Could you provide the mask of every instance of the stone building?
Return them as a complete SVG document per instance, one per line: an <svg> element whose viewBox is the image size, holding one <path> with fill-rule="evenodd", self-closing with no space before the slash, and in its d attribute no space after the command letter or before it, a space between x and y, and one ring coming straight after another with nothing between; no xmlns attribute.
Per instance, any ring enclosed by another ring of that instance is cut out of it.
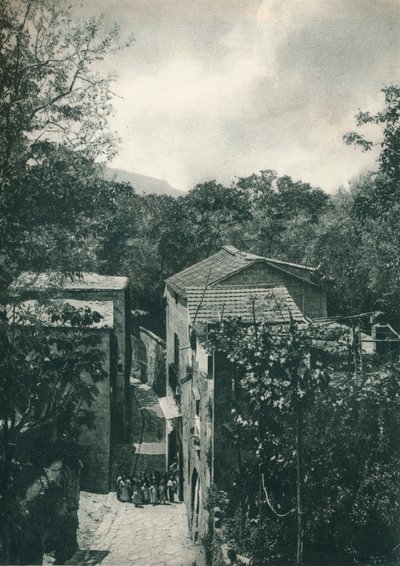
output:
<svg viewBox="0 0 400 566"><path fill-rule="evenodd" d="M166 321L167 341L167 396L170 406L169 460L176 458L178 464L181 494L186 504L192 536L196 539L206 532L208 516L204 506L208 488L213 481L221 487L229 480L232 469L237 465L235 454L229 451L226 445L226 436L222 433L227 415L231 411L233 390L232 374L229 364L217 354L209 355L202 345L199 334L199 328L205 329L224 316L240 316L245 323L253 322L254 313L273 324L288 324L292 318L299 322L306 322L304 317L321 318L326 316L326 293L311 280L313 269L308 267L243 253L231 246L224 246L220 251L175 275L166 280L165 296L167 303Z"/></svg>
<svg viewBox="0 0 400 566"><path fill-rule="evenodd" d="M129 427L129 382L131 362L130 321L130 304L127 278L98 275L93 273L85 273L79 278L70 279L55 273L41 273L23 272L12 286L12 290L18 297L18 301L33 302L46 296L46 301L64 301L78 308L88 307L102 315L101 322L87 330L95 333L100 340L99 349L104 355L103 367L109 378L97 385L98 393L91 408L94 418L94 426L90 429L83 427L80 438L84 468L81 477L82 489L95 492L108 492L112 485L112 446L126 437Z"/></svg>
<svg viewBox="0 0 400 566"><path fill-rule="evenodd" d="M44 304L36 300L27 300L20 303L16 306L8 309L9 322L21 328L33 325L40 325L49 337L62 340L74 333L79 343L82 332L92 335L95 340L95 349L99 354L98 359L101 363L101 368L106 376L105 380L97 382L95 386L95 401L89 410L94 418L91 427L81 425L79 441L81 448L80 458L82 462L81 479L81 485L82 489L94 492L108 493L112 482L111 472L112 440L115 435L114 426L115 403L116 397L117 353L116 342L113 338L114 328L114 310L112 301L86 301L71 299L50 299ZM83 312L87 309L100 315L100 320L82 328L78 326L72 326L69 321L53 320L49 312L59 312L67 306ZM81 378L92 383L90 376L81 375ZM81 407L86 410L88 406Z"/></svg>
<svg viewBox="0 0 400 566"><path fill-rule="evenodd" d="M140 326L132 335L133 365L132 372L135 377L143 383L147 383L161 397L165 396L165 388L166 384L165 373L165 352L166 344L164 340L146 328Z"/></svg>

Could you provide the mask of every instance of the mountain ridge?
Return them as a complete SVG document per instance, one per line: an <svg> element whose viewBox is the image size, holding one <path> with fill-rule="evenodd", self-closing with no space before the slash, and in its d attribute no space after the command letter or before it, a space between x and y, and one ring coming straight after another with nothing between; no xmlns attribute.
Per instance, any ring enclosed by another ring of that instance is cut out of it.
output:
<svg viewBox="0 0 400 566"><path fill-rule="evenodd" d="M105 177L110 180L114 179L118 182L130 183L138 194L155 194L159 195L164 194L176 197L182 196L186 194L171 186L167 181L136 173L123 170L118 168L106 167L105 172Z"/></svg>

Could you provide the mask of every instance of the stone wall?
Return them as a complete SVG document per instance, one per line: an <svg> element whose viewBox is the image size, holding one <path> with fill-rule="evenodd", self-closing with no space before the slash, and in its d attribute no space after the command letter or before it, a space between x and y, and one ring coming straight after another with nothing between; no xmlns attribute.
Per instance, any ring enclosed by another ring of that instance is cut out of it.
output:
<svg viewBox="0 0 400 566"><path fill-rule="evenodd" d="M235 274L221 282L217 285L242 285L260 287L285 285L299 308L305 315L311 318L327 317L327 301L326 292L314 284L302 280L280 269L272 267L264 262L256 262L255 264Z"/></svg>
<svg viewBox="0 0 400 566"><path fill-rule="evenodd" d="M114 430L118 433L121 438L126 436L129 426L129 415L128 411L129 403L129 380L131 368L132 350L130 338L130 297L128 288L122 289L112 289L66 288L61 290L46 290L46 294L50 297L60 297L64 299L72 299L86 301L113 301L114 315L114 336L116 359L115 365L116 371L114 389ZM29 290L27 296L34 298L41 293L36 290Z"/></svg>
<svg viewBox="0 0 400 566"><path fill-rule="evenodd" d="M113 406L110 388L110 379L106 379L96 384L98 393L93 404L90 409L93 416L93 422L91 427L82 426L79 441L81 448L81 458L83 465L81 476L81 485L83 490L100 493L108 493L110 486L110 466L112 430L112 418ZM101 342L97 347L104 355L104 359L102 363L103 369L109 376L112 371L110 365L111 361L110 344L110 330L99 330L95 332L100 335Z"/></svg>
<svg viewBox="0 0 400 566"><path fill-rule="evenodd" d="M176 334L179 340L179 377L184 377L188 366L191 366L191 353L190 349L189 324L189 318L186 300L183 299L167 288L165 294L167 301L166 326L166 361L167 365L174 362L174 334ZM168 380L168 371L167 373L167 382Z"/></svg>
<svg viewBox="0 0 400 566"><path fill-rule="evenodd" d="M212 399L212 388L213 382L207 379L207 362L208 358L203 350L203 358L199 349L196 357L190 345L188 309L185 301L167 288L165 294L167 301L167 319L166 323L167 341L166 361L167 367L174 362L176 351L174 345L176 335L179 342L179 367L178 378L180 385L180 405L182 417L176 420L181 422L174 423L178 454L183 468L182 487L184 502L186 506L189 526L193 538L199 539L207 530L208 515L204 507L204 502L210 482L212 452L211 443ZM197 391L200 396L200 418L196 420L196 401ZM167 394L172 395L171 388L167 387Z"/></svg>
<svg viewBox="0 0 400 566"><path fill-rule="evenodd" d="M161 397L166 396L166 378L165 355L166 345L165 341L147 329L140 327L137 334L131 337L132 342L133 360L133 370L134 374L142 383L146 383L152 387L157 394Z"/></svg>
<svg viewBox="0 0 400 566"><path fill-rule="evenodd" d="M213 376L208 374L208 355L197 341L196 355L191 351L195 359L193 363L193 377L184 382L181 387L182 436L184 477L184 497L190 530L193 538L199 540L208 532L208 513L205 506L208 490L212 480L213 458L213 441L212 437L213 423L214 383Z"/></svg>

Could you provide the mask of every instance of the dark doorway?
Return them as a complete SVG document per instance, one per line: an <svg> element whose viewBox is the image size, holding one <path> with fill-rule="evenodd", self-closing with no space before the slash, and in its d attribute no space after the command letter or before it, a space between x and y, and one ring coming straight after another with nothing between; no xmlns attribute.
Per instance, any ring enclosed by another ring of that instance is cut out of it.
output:
<svg viewBox="0 0 400 566"><path fill-rule="evenodd" d="M170 466L173 462L177 460L177 449L176 430L174 429L169 433L168 438L168 466Z"/></svg>
<svg viewBox="0 0 400 566"><path fill-rule="evenodd" d="M196 469L194 469L192 474L191 485L191 531L193 540L196 541L198 537L199 517L200 508L201 492L200 480Z"/></svg>

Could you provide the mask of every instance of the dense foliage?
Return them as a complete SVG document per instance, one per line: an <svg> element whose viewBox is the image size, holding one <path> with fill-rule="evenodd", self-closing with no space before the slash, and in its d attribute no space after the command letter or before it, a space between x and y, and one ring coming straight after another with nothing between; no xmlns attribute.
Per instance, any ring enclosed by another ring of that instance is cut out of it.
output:
<svg viewBox="0 0 400 566"><path fill-rule="evenodd" d="M22 268L43 269L53 267L72 272L94 264L100 222L109 206L108 186L101 180L99 162L114 155L116 137L107 127L107 118L111 110L111 94L108 79L97 75L96 67L108 52L121 47L116 28L106 29L101 19L78 23L72 22L70 9L60 0L23 0L16 2L6 0L0 6L1 36L0 51L0 205L2 213L0 225L0 242L1 248L0 281L2 288Z"/></svg>
<svg viewBox="0 0 400 566"><path fill-rule="evenodd" d="M102 179L100 161L110 157L115 152L115 136L106 128L107 118L111 110L109 80L98 76L95 68L108 51L121 48L116 28L107 30L100 18L77 24L71 20L71 9L61 0L5 0L0 6L0 346L0 548L7 563L18 563L20 559L21 510L17 504L18 498L55 458L76 463L76 442L78 430L96 393L96 383L105 377L96 337L86 329L99 320L99 314L69 308L62 304L50 303L42 295L41 313L22 312L21 297L9 290L8 286L22 269L61 271L66 276L78 275L84 269L96 270L102 236L109 223L115 193L124 187L107 184ZM50 332L48 325L58 327ZM48 324L41 324L44 315Z"/></svg>
<svg viewBox="0 0 400 566"><path fill-rule="evenodd" d="M224 502L223 539L227 540L234 551L252 557L254 564L280 564L356 564L387 563L395 558L399 534L400 504L399 479L400 450L397 439L399 429L400 389L398 366L364 359L361 369L359 356L354 356L350 330L332 329L311 325L301 327L275 328L261 321L246 327L238 319L228 319L218 324L209 332L208 349L223 353L232 364L232 373L235 377L235 401L228 426L227 444L235 445L238 452L238 465L234 477L219 487L227 493L229 500Z"/></svg>
<svg viewBox="0 0 400 566"><path fill-rule="evenodd" d="M79 452L76 445L81 424L91 426L93 419L90 408L97 394L97 383L108 377L103 368L103 355L99 349L100 337L87 329L101 320L101 315L88 309L76 308L57 301L39 303L31 302L21 303L16 296L15 301L9 305L0 322L1 351L0 366L0 410L1 420L0 437L1 447L0 470L0 534L3 552L10 563L19 563L21 550L19 532L25 519L23 509L17 504L23 497L26 490L56 459L79 469Z"/></svg>

